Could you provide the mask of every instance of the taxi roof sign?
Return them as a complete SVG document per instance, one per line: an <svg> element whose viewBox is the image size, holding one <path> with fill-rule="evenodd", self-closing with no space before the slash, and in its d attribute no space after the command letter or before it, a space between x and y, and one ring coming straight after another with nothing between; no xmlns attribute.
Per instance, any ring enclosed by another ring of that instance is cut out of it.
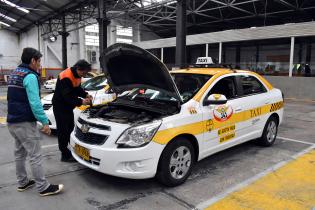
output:
<svg viewBox="0 0 315 210"><path fill-rule="evenodd" d="M197 65L204 64L214 64L214 63L211 57L198 57L196 63Z"/></svg>

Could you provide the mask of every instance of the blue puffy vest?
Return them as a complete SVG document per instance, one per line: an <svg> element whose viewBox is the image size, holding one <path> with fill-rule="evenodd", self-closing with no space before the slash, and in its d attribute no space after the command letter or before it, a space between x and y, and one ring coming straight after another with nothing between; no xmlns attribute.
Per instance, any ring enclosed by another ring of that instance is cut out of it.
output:
<svg viewBox="0 0 315 210"><path fill-rule="evenodd" d="M26 90L23 85L23 81L25 77L29 74L35 74L38 80L39 89L40 87L39 79L39 74L33 70L29 69L28 65L24 64L22 64L13 71L11 73L8 79L8 91L7 95L8 105L8 109L7 122L10 123L28 122L32 122L36 121L36 119L31 109L27 95Z"/></svg>

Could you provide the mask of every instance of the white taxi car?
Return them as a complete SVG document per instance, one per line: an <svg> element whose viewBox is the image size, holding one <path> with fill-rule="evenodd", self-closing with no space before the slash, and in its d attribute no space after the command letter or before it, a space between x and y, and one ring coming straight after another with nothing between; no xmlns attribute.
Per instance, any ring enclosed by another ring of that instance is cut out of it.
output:
<svg viewBox="0 0 315 210"><path fill-rule="evenodd" d="M175 186L184 182L191 172L192 168L196 162L212 154L253 139L265 146L270 146L275 142L278 128L283 118L283 96L280 90L275 88L261 76L252 72L213 67L181 69L169 72L165 65L149 52L135 46L121 43L112 45L106 50L103 62L108 75L109 83L116 93L120 93L126 90L132 90L126 94L120 95L113 101L104 106L100 106L85 110L80 116L75 129L71 136L71 148L73 157L80 163L90 168L103 173L121 177L136 179L150 178L156 176L161 183L170 186Z"/></svg>
<svg viewBox="0 0 315 210"><path fill-rule="evenodd" d="M51 80L47 80L44 84L44 88L47 90L49 90L54 91L56 87L57 79L49 79ZM81 82L83 83L97 76L98 76L98 74L93 72L88 72L85 77L82 77Z"/></svg>
<svg viewBox="0 0 315 210"><path fill-rule="evenodd" d="M106 103L113 100L117 96L113 93L109 93L109 87L107 82L107 78L103 75L102 75L92 78L81 85L83 89L85 89L92 97L93 95L93 105L105 104ZM53 94L46 95L48 96L43 97L41 101L44 109L44 111L47 116L49 120L49 127L52 129L56 129L56 123L53 111L52 102ZM81 112L87 108L89 106L79 106L81 107L76 107L74 110L74 117L75 121L77 120Z"/></svg>

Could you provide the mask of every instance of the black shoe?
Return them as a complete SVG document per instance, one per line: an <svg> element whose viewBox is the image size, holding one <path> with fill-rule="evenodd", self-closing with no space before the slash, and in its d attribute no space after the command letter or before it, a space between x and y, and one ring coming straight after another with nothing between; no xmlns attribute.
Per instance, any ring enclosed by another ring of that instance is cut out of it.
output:
<svg viewBox="0 0 315 210"><path fill-rule="evenodd" d="M45 190L39 193L41 197L42 196L46 196L53 195L60 193L63 189L64 185L63 184L55 185L50 184L48 188Z"/></svg>
<svg viewBox="0 0 315 210"><path fill-rule="evenodd" d="M35 181L33 180L29 180L29 182L25 185L17 188L17 191L22 192L28 189L29 188L33 187L35 185Z"/></svg>
<svg viewBox="0 0 315 210"><path fill-rule="evenodd" d="M61 158L61 162L76 162L76 160L71 156L63 156L62 154Z"/></svg>

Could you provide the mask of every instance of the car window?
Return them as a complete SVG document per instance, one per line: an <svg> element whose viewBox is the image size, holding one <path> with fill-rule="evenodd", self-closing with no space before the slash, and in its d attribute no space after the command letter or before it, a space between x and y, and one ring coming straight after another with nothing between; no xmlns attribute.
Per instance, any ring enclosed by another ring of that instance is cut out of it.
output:
<svg viewBox="0 0 315 210"><path fill-rule="evenodd" d="M204 85L211 77L211 75L195 74L185 74L177 73L173 73L171 74L177 87L182 99L184 103L190 100Z"/></svg>
<svg viewBox="0 0 315 210"><path fill-rule="evenodd" d="M252 76L247 75L238 76L240 77L241 88L242 86L243 91L243 95L249 95L254 94L263 93L267 91L266 89L260 81L256 78Z"/></svg>
<svg viewBox="0 0 315 210"><path fill-rule="evenodd" d="M85 82L81 85L82 88L88 91L99 90L100 90L105 87L106 84L107 86L107 78L104 76L97 76L99 77L95 77Z"/></svg>
<svg viewBox="0 0 315 210"><path fill-rule="evenodd" d="M211 95L212 94L220 94L225 95L227 99L231 99L236 97L237 95L237 93L235 83L234 76L230 76L221 79L213 86L207 96L207 97Z"/></svg>

